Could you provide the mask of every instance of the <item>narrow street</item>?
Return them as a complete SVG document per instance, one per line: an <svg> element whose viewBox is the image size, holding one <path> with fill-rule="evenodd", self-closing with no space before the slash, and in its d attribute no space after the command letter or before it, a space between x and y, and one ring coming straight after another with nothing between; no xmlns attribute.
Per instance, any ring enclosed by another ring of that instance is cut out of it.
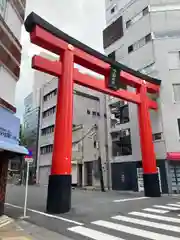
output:
<svg viewBox="0 0 180 240"><path fill-rule="evenodd" d="M81 240L82 239L106 239L110 240L127 239L139 239L140 236L144 239L155 239L172 240L179 239L180 229L180 198L171 196L163 196L160 198L145 198L141 193L134 193L106 192L104 193L95 191L73 190L72 193L72 208L69 213L57 215L53 215L45 213L47 187L30 186L28 196L28 217L27 222L34 224L73 239ZM9 185L8 188L6 200L6 214L16 219L22 216L23 212L24 192L25 191L24 187Z"/></svg>

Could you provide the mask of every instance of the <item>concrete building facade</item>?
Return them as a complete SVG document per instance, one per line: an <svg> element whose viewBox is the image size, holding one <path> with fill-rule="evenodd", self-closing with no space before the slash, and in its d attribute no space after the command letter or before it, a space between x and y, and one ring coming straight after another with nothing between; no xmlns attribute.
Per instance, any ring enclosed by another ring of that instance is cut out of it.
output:
<svg viewBox="0 0 180 240"><path fill-rule="evenodd" d="M26 1L22 0L13 1L1 0L0 3L0 81L1 85L0 94L0 153L1 162L0 160L0 215L3 215L5 196L6 184L8 168L8 160L14 157L18 154L26 154L29 152L25 148L19 145L19 140L20 120L14 115L16 111L15 104L15 96L16 84L19 78L20 71L21 53L21 46L20 42L21 32L21 28L24 20L25 8Z"/></svg>
<svg viewBox="0 0 180 240"><path fill-rule="evenodd" d="M72 184L80 186L100 186L99 168L98 161L98 157L100 154L102 161L102 165L104 181L105 185L107 185L107 159L106 154L105 131L106 116L105 99L104 95L85 88L80 86L75 85L74 90L74 100L73 123L73 135L72 158ZM57 101L57 93L58 79L51 77L51 81L47 82L41 89L40 114L39 143L39 149L37 169L37 181L41 184L48 184L48 178L50 173L52 157L53 143L56 107ZM93 129L95 124L98 126L98 130Z"/></svg>
<svg viewBox="0 0 180 240"><path fill-rule="evenodd" d="M23 131L24 137L26 141L26 145L31 152L32 152L33 162L31 165L30 173L33 178L36 173L37 166L38 152L39 128L40 122L40 102L41 98L40 93L41 95L41 89L44 84L52 79L53 78L49 75L35 70L34 72L33 70L33 81L32 92L29 94L27 96L24 100L24 105L23 126ZM44 52L40 52L40 56L55 60L54 59L54 57Z"/></svg>
<svg viewBox="0 0 180 240"><path fill-rule="evenodd" d="M180 17L180 3L176 0L167 0L163 1L159 0L106 0L106 16L107 28L103 31L105 53L110 57L136 70L151 76L162 80L160 95L154 96L160 106L158 112L150 111L152 126L155 152L159 169L159 173L162 192L179 192L180 182L180 113L180 82L179 78L180 72L180 33L178 24ZM141 157L138 120L137 117L137 106L133 104L120 101L108 97L107 100L109 106L107 109L108 113L109 151L109 157L111 161L112 188L117 189L132 190L139 191L143 190L141 162ZM128 88L129 91L133 91L133 88Z"/></svg>

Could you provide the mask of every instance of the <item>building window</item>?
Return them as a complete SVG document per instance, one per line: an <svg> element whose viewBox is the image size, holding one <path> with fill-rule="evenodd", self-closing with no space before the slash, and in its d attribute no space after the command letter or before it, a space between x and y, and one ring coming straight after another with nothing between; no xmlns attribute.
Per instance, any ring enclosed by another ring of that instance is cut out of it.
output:
<svg viewBox="0 0 180 240"><path fill-rule="evenodd" d="M132 45L128 47L128 53L134 52L133 51L133 45Z"/></svg>
<svg viewBox="0 0 180 240"><path fill-rule="evenodd" d="M80 147L80 144L78 143L72 143L72 151L74 152L78 152Z"/></svg>
<svg viewBox="0 0 180 240"><path fill-rule="evenodd" d="M154 134L153 135L153 141L162 140L162 133L156 133Z"/></svg>
<svg viewBox="0 0 180 240"><path fill-rule="evenodd" d="M89 115L91 113L90 110L87 110L87 114Z"/></svg>
<svg viewBox="0 0 180 240"><path fill-rule="evenodd" d="M94 110L92 113L93 116L96 116L97 114Z"/></svg>
<svg viewBox="0 0 180 240"><path fill-rule="evenodd" d="M110 123L111 121L111 127L114 128L121 124L124 124L130 121L129 116L129 107L127 102L123 101L119 101L115 103L110 105L111 118Z"/></svg>
<svg viewBox="0 0 180 240"><path fill-rule="evenodd" d="M180 134L180 118L177 119L178 124L179 136Z"/></svg>
<svg viewBox="0 0 180 240"><path fill-rule="evenodd" d="M168 55L168 63L170 71L172 69L180 69L180 52L178 51L174 52L169 52Z"/></svg>
<svg viewBox="0 0 180 240"><path fill-rule="evenodd" d="M4 17L6 6L7 0L0 0L0 15L2 15Z"/></svg>
<svg viewBox="0 0 180 240"><path fill-rule="evenodd" d="M123 129L117 132L113 132L111 133L112 141L112 155L113 157L122 156L132 155L132 150L131 137L130 128L126 129Z"/></svg>
<svg viewBox="0 0 180 240"><path fill-rule="evenodd" d="M111 14L115 12L115 7L114 7L112 8L111 9Z"/></svg>
<svg viewBox="0 0 180 240"><path fill-rule="evenodd" d="M55 113L56 109L56 107L55 106L43 112L43 118L45 118Z"/></svg>
<svg viewBox="0 0 180 240"><path fill-rule="evenodd" d="M115 60L115 51L114 51L107 56L113 60Z"/></svg>
<svg viewBox="0 0 180 240"><path fill-rule="evenodd" d="M142 12L143 12L143 16L146 16L149 12L149 8L147 7L145 8L144 8Z"/></svg>
<svg viewBox="0 0 180 240"><path fill-rule="evenodd" d="M120 17L105 29L104 28L103 35L103 45L105 49L112 44L118 40L122 37L123 37L124 34L123 29L123 19L121 15Z"/></svg>
<svg viewBox="0 0 180 240"><path fill-rule="evenodd" d="M100 113L98 112L96 113L98 117L100 117Z"/></svg>
<svg viewBox="0 0 180 240"><path fill-rule="evenodd" d="M131 24L131 20L128 20L126 23L126 28L129 28Z"/></svg>
<svg viewBox="0 0 180 240"><path fill-rule="evenodd" d="M145 43L147 43L151 41L152 40L152 36L151 33L145 36Z"/></svg>
<svg viewBox="0 0 180 240"><path fill-rule="evenodd" d="M48 135L54 132L54 125L47 127L41 130L41 135L43 136Z"/></svg>
<svg viewBox="0 0 180 240"><path fill-rule="evenodd" d="M128 47L128 53L130 53L136 50L137 50L145 45L152 40L152 36L151 33L147 35L136 42L132 45Z"/></svg>
<svg viewBox="0 0 180 240"><path fill-rule="evenodd" d="M126 28L128 28L135 23L145 16L149 13L149 10L147 6L146 8L145 8L139 13L132 18L127 21L126 24Z"/></svg>
<svg viewBox="0 0 180 240"><path fill-rule="evenodd" d="M173 84L173 87L174 99L175 102L180 102L180 84Z"/></svg>
<svg viewBox="0 0 180 240"><path fill-rule="evenodd" d="M53 150L53 145L51 144L52 145L47 145L40 148L41 154L41 155L51 153Z"/></svg>
<svg viewBox="0 0 180 240"><path fill-rule="evenodd" d="M51 99L52 97L57 95L57 89L54 89L54 90L50 92L44 96L44 102L45 102Z"/></svg>

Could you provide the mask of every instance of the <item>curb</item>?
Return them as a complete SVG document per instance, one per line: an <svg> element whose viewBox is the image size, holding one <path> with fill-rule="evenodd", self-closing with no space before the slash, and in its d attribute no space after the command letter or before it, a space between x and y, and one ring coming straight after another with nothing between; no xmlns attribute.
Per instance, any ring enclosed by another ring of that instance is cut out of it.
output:
<svg viewBox="0 0 180 240"><path fill-rule="evenodd" d="M100 188L92 187L88 187L90 188L86 187L82 187L80 188L76 187L72 187L73 190L77 190L88 191L92 191L101 192L101 189ZM105 192L109 191L111 191L106 188L105 189Z"/></svg>

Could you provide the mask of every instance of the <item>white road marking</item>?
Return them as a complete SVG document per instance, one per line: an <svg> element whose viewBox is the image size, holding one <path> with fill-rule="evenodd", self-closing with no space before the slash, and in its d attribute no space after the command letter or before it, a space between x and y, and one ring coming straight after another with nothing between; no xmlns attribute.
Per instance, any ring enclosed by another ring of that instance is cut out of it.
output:
<svg viewBox="0 0 180 240"><path fill-rule="evenodd" d="M5 205L9 206L20 209L23 209L23 207L12 204L8 203L5 203Z"/></svg>
<svg viewBox="0 0 180 240"><path fill-rule="evenodd" d="M116 220L123 221L130 223L137 224L144 226L146 226L159 229L170 231L177 232L179 233L180 231L180 227L166 224L159 223L143 220L135 218L132 218L124 216L119 215L117 216L111 217L111 218Z"/></svg>
<svg viewBox="0 0 180 240"><path fill-rule="evenodd" d="M98 221L92 222L92 224L96 224L95 225L111 229L118 231L127 233L133 235L134 235L145 238L146 239L159 240L179 240L180 238L170 236L163 234L156 233L151 231L143 230L142 230L138 228L131 227L120 224L118 224L106 221L100 220Z"/></svg>
<svg viewBox="0 0 180 240"><path fill-rule="evenodd" d="M14 220L8 217L8 216L2 215L4 216L0 217L0 228L1 228L13 222Z"/></svg>
<svg viewBox="0 0 180 240"><path fill-rule="evenodd" d="M1 224L0 223L0 228L1 228L13 222L13 220L7 220L7 221Z"/></svg>
<svg viewBox="0 0 180 240"><path fill-rule="evenodd" d="M180 204L166 204L169 206L176 207L180 208Z"/></svg>
<svg viewBox="0 0 180 240"><path fill-rule="evenodd" d="M166 206L160 205L155 205L152 207L159 208L170 210L180 210L180 206L179 208L175 207Z"/></svg>
<svg viewBox="0 0 180 240"><path fill-rule="evenodd" d="M91 229L85 227L79 226L74 227L68 228L68 230L79 234L92 239L97 240L125 240L121 238L120 238L107 234L106 234L102 232Z"/></svg>
<svg viewBox="0 0 180 240"><path fill-rule="evenodd" d="M170 212L166 210L157 209L151 208L146 208L141 210L155 213L164 214Z"/></svg>
<svg viewBox="0 0 180 240"><path fill-rule="evenodd" d="M123 202L130 201L139 200L148 199L148 197L139 197L135 198L131 198L123 199L115 200L112 202L118 203L119 202Z"/></svg>
<svg viewBox="0 0 180 240"><path fill-rule="evenodd" d="M141 212L134 212L136 211L128 213L129 214L135 216L143 217L153 219L164 221L176 223L180 223L180 218L176 218L164 216L150 214Z"/></svg>
<svg viewBox="0 0 180 240"><path fill-rule="evenodd" d="M73 220L61 217L54 215L53 215L46 213L38 211L33 209L27 208L28 211L40 214L40 215L44 215L44 216L60 220L71 223L78 225L84 225L84 224ZM8 203L5 203L6 205L12 207L20 209L23 209L23 207Z"/></svg>
<svg viewBox="0 0 180 240"><path fill-rule="evenodd" d="M0 217L0 223L1 223L7 220L8 218L9 220L8 216L4 215Z"/></svg>

